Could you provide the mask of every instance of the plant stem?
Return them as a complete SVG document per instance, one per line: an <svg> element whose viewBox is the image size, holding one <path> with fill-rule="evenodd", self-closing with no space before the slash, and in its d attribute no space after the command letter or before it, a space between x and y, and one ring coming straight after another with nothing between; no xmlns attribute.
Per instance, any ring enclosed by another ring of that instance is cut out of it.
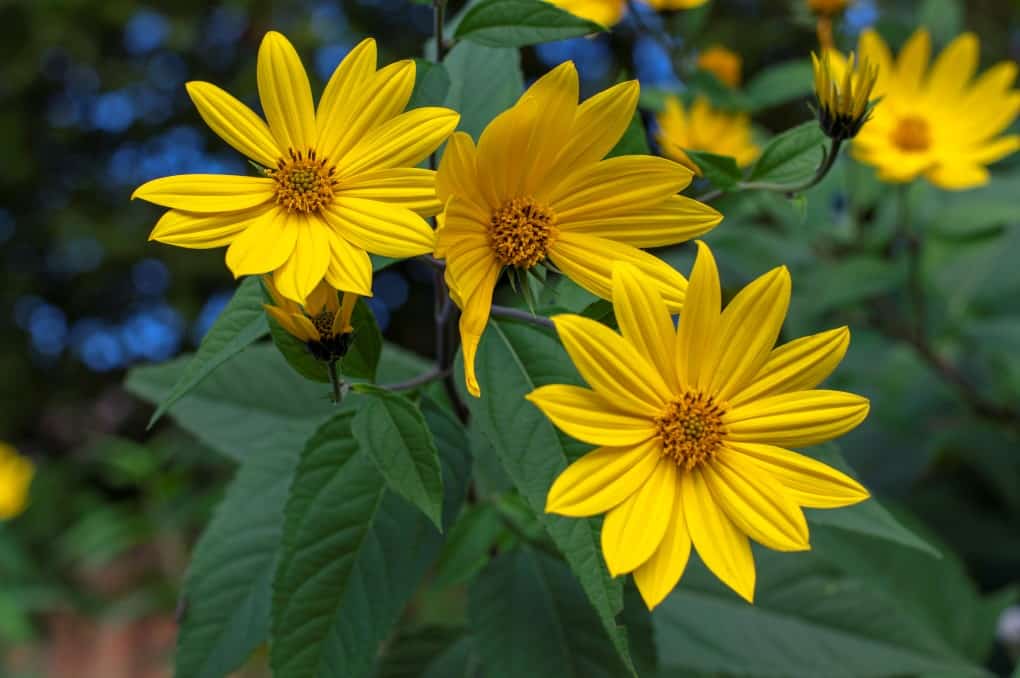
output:
<svg viewBox="0 0 1020 678"><path fill-rule="evenodd" d="M327 371L332 388L332 397L334 403L339 404L342 400L342 382L338 374L337 360L332 360L327 363Z"/></svg>
<svg viewBox="0 0 1020 678"><path fill-rule="evenodd" d="M446 46L444 36L444 29L446 0L433 0L433 16L434 22L433 27L436 46L436 61L441 63L446 54Z"/></svg>
<svg viewBox="0 0 1020 678"><path fill-rule="evenodd" d="M412 390L436 380L445 378L449 372L441 370L437 365L426 372L404 381L391 384L384 384L381 387L391 391L403 391Z"/></svg>
<svg viewBox="0 0 1020 678"><path fill-rule="evenodd" d="M491 317L500 317L523 321L537 326L555 329L553 322L550 319L543 316L533 314L529 311L522 310L505 306L493 305L490 312Z"/></svg>

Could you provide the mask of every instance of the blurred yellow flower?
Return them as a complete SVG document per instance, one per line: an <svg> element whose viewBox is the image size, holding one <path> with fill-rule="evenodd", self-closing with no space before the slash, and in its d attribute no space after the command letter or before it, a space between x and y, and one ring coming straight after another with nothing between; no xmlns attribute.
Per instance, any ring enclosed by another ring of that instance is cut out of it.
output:
<svg viewBox="0 0 1020 678"><path fill-rule="evenodd" d="M739 87L741 82L742 58L735 52L719 45L714 45L700 52L697 61L697 67L713 74L723 83L732 88Z"/></svg>
<svg viewBox="0 0 1020 678"><path fill-rule="evenodd" d="M627 11L627 0L548 0L553 4L579 17L593 21L606 27L611 27L618 23ZM673 10L694 8L704 4L709 0L642 0L656 10Z"/></svg>
<svg viewBox="0 0 1020 678"><path fill-rule="evenodd" d="M446 206L437 233L436 257L446 259L446 279L455 302L463 311L460 323L467 387L474 396L481 392L474 371L474 356L490 312L493 290L504 267L525 271L548 260L561 272L595 295L610 299L613 262L629 261L650 274L673 312L681 308L687 283L683 276L661 260L636 248L661 246L680 242L712 229L723 217L710 207L677 193L689 184L693 174L685 167L660 157L630 155L601 160L615 146L632 121L640 91L637 81L620 83L578 105L579 83L574 63L565 62L535 82L510 109L497 116L483 132L476 147L469 135L457 132L447 146L437 176L437 193Z"/></svg>
<svg viewBox="0 0 1020 678"><path fill-rule="evenodd" d="M784 266L765 274L743 289L720 314L721 294L717 268L709 248L701 243L678 328L674 328L668 307L646 276L627 264L618 264L613 273L613 305L622 336L599 322L572 314L552 318L567 352L589 387L546 384L527 396L559 429L583 442L600 446L563 470L548 492L547 512L582 518L606 513L600 544L611 575L631 573L649 609L659 604L680 581L693 546L709 569L742 597L753 602L756 570L748 537L780 552L810 549L808 528L801 507L832 508L858 503L870 495L858 482L833 468L787 449L828 441L856 427L868 415L869 401L852 393L814 389L840 363L850 340L845 327L798 339L774 349L790 300L790 277Z"/></svg>
<svg viewBox="0 0 1020 678"><path fill-rule="evenodd" d="M817 97L819 122L825 134L834 139L844 140L854 138L870 117L869 99L877 78L877 69L865 60L858 64L853 53L847 59L833 50L825 50L820 58L812 53L815 92Z"/></svg>
<svg viewBox="0 0 1020 678"><path fill-rule="evenodd" d="M371 296L372 269L368 253L401 258L431 252L435 234L423 218L442 209L434 194L434 172L416 167L454 131L460 116L447 108L423 107L404 112L415 82L415 64L410 59L376 70L376 44L370 38L357 45L336 69L315 109L307 76L293 47L281 33L269 32L262 41L257 62L258 89L268 125L245 105L212 83L188 82L187 90L205 122L228 143L262 167L263 176L185 175L155 179L138 188L133 196L171 209L158 222L149 239L189 248L209 248L229 245L225 261L235 276L273 272L276 287L283 296L301 304L323 279L337 288Z"/></svg>
<svg viewBox="0 0 1020 678"><path fill-rule="evenodd" d="M714 109L705 97L698 97L688 110L675 95L666 100L664 110L657 115L659 130L656 139L662 151L666 156L684 164L694 172L700 174L700 170L684 150L700 151L734 157L740 166L747 166L756 159L760 151L751 138L750 118L746 114L725 112Z"/></svg>
<svg viewBox="0 0 1020 678"><path fill-rule="evenodd" d="M20 514L27 507L29 490L35 470L33 464L29 459L18 454L17 450L9 444L0 442L0 520L9 520Z"/></svg>
<svg viewBox="0 0 1020 678"><path fill-rule="evenodd" d="M1020 91L1012 88L1017 72L1016 62L1003 61L974 79L978 64L979 40L974 34L966 33L953 40L929 68L931 41L926 29L919 29L904 45L895 64L887 44L872 30L863 32L858 45L858 54L879 68L874 93L882 101L874 110L871 121L860 131L853 144L853 157L877 168L880 179L892 183L908 182L922 176L943 189L958 190L973 188L987 183L989 176L986 166L1015 152L1020 146L1020 135L1001 135L1014 121L1020 108Z"/></svg>
<svg viewBox="0 0 1020 678"><path fill-rule="evenodd" d="M285 331L306 344L314 357L327 362L341 358L347 353L354 328L351 324L351 316L359 295L344 291L342 304L339 300L337 291L325 281L321 282L308 297L303 307L280 294L271 276L264 276L264 281L274 303L264 305L266 312L282 326Z"/></svg>

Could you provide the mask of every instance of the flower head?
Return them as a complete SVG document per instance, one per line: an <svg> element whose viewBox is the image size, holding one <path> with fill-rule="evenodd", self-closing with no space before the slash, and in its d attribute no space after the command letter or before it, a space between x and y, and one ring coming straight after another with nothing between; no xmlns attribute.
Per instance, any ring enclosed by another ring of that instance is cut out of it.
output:
<svg viewBox="0 0 1020 678"><path fill-rule="evenodd" d="M690 183L693 174L683 166L662 158L635 155L601 159L614 147L632 120L640 88L634 81L618 84L578 105L578 75L572 62L565 62L535 82L513 107L496 117L481 135L477 148L468 134L456 133L447 146L437 176L437 193L446 206L437 235L436 256L446 260L446 279L455 302L463 309L460 325L468 390L476 396L480 393L473 366L475 351L488 320L493 291L502 269L511 267L523 272L547 261L591 293L608 299L611 295L612 264L620 260L630 261L656 279L668 306L676 312L682 305L687 280L663 261L636 248L674 244L708 231L721 221L721 215L706 205L676 194Z"/></svg>
<svg viewBox="0 0 1020 678"><path fill-rule="evenodd" d="M1020 108L1020 91L1013 88L1018 66L1013 62L1000 62L975 79L980 41L971 33L960 35L948 45L929 68L931 42L927 30L919 29L905 44L895 62L885 42L872 29L863 32L858 45L858 54L879 69L873 94L883 99L854 141L853 154L858 160L876 167L881 180L894 183L909 182L922 175L940 188L952 190L968 189L988 183L989 175L986 166L1016 151L1020 146L1020 135L1000 135L1014 121Z"/></svg>
<svg viewBox="0 0 1020 678"><path fill-rule="evenodd" d="M659 130L656 138L662 151L666 156L684 164L694 172L700 175L701 171L685 152L687 150L709 152L714 154L734 157L740 166L750 165L759 155L760 149L752 142L750 119L746 114L725 112L714 109L705 97L698 97L688 109L677 97L671 96L666 100L664 110L657 115Z"/></svg>
<svg viewBox="0 0 1020 678"><path fill-rule="evenodd" d="M697 61L697 67L713 74L723 83L732 88L738 87L741 82L742 60L739 54L722 46L714 45L700 52Z"/></svg>
<svg viewBox="0 0 1020 678"><path fill-rule="evenodd" d="M554 4L576 16L593 21L606 27L612 27L622 19L627 10L627 0L549 0ZM656 11L668 10L691 9L705 4L709 0L643 0Z"/></svg>
<svg viewBox="0 0 1020 678"><path fill-rule="evenodd" d="M455 129L460 116L447 108L425 107L403 112L415 83L415 63L407 59L376 71L376 43L369 38L353 49L331 76L316 109L306 73L294 48L280 33L269 32L262 41L257 62L258 89L268 125L245 105L212 83L189 82L186 88L204 121L229 144L260 166L260 176L182 175L153 180L136 189L134 196L171 209L156 224L149 239L189 248L209 248L229 245L225 261L235 276L271 273L281 295L301 304L323 279L336 287L370 297L372 269L368 253L400 258L431 252L435 234L422 217L436 214L442 208L435 196L433 171L415 168Z"/></svg>
<svg viewBox="0 0 1020 678"><path fill-rule="evenodd" d="M0 520L9 520L20 514L26 507L28 503L28 493L35 470L34 466L29 459L18 454L17 450L8 444L0 442Z"/></svg>
<svg viewBox="0 0 1020 678"><path fill-rule="evenodd" d="M826 442L856 427L868 415L869 401L851 393L814 389L841 361L850 340L845 327L798 339L774 349L790 300L790 278L786 268L777 268L746 286L721 313L721 292L716 265L709 249L700 243L685 306L676 329L664 300L643 274L627 264L618 264L613 273L613 304L622 335L593 320L570 314L552 318L563 344L589 388L566 385L544 385L527 396L558 428L581 441L600 446L565 469L548 492L547 512L579 517L605 513L601 542L608 569L614 576L631 572L649 609L661 602L680 580L693 545L703 561L720 579L748 601L753 599L756 574L748 537L770 548L785 551L809 550L809 532L801 507L834 508L865 500L869 493L853 479L826 465L784 448Z"/></svg>
<svg viewBox="0 0 1020 678"><path fill-rule="evenodd" d="M869 98L878 76L877 69L866 61L857 64L852 52L848 60L832 50L824 50L821 59L812 53L815 93L817 98L819 122L824 132L833 139L844 140L854 138L870 117Z"/></svg>
<svg viewBox="0 0 1020 678"><path fill-rule="evenodd" d="M265 276L264 281L274 303L264 305L266 312L279 323L284 330L306 344L313 356L322 361L329 362L344 357L349 350L354 330L350 320L359 295L344 291L341 304L337 291L324 281L319 283L302 306L281 295L270 276Z"/></svg>

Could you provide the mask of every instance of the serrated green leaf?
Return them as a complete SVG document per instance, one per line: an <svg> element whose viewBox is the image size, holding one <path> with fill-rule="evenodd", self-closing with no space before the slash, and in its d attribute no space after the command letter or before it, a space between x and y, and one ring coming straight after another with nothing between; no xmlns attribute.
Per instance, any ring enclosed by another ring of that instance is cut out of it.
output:
<svg viewBox="0 0 1020 678"><path fill-rule="evenodd" d="M460 21L455 34L456 38L470 41L490 47L519 47L582 36L605 31L604 27L596 23L579 17L542 0L484 0L469 10Z"/></svg>
<svg viewBox="0 0 1020 678"><path fill-rule="evenodd" d="M437 566L433 585L440 589L467 582L488 564L492 548L506 536L507 530L498 510L490 503L484 503L468 509L453 526L449 533Z"/></svg>
<svg viewBox="0 0 1020 678"><path fill-rule="evenodd" d="M197 386L225 362L251 344L263 337L268 331L258 276L249 276L239 285L232 298L203 339L198 349L165 398L160 403L147 424L150 428L182 397Z"/></svg>
<svg viewBox="0 0 1020 678"><path fill-rule="evenodd" d="M488 47L470 42L456 44L443 61L452 82L445 105L461 113L459 129L468 133L477 141L484 128L494 117L514 104L523 90L523 77L520 65L520 55L517 49Z"/></svg>
<svg viewBox="0 0 1020 678"><path fill-rule="evenodd" d="M766 146L750 173L750 180L783 183L802 181L811 177L821 162L826 142L826 137L817 122L812 121L801 124L774 137Z"/></svg>
<svg viewBox="0 0 1020 678"><path fill-rule="evenodd" d="M750 80L745 89L746 98L753 112L779 105L809 95L813 90L813 70L810 62L806 60L797 60L778 64L763 71Z"/></svg>
<svg viewBox="0 0 1020 678"><path fill-rule="evenodd" d="M401 395L366 385L356 385L355 390L364 398L355 407L357 411L352 426L353 435L361 448L369 454L390 488L415 505L442 531L443 488L437 449L421 412L415 405Z"/></svg>
<svg viewBox="0 0 1020 678"><path fill-rule="evenodd" d="M489 678L561 678L565 676L617 678L627 672L585 594L568 568L557 559L527 547L523 547L497 557L476 580L470 590L468 613L473 643Z"/></svg>
<svg viewBox="0 0 1020 678"><path fill-rule="evenodd" d="M375 678L421 678L423 670L441 659L457 642L465 637L465 631L462 627L429 625L404 631L387 644L385 653L381 659ZM444 678L452 678L454 674L445 674Z"/></svg>
<svg viewBox="0 0 1020 678"><path fill-rule="evenodd" d="M726 190L731 189L742 180L743 174L734 158L706 152L702 152L685 149L685 153L695 162L702 171L704 177L717 187Z"/></svg>

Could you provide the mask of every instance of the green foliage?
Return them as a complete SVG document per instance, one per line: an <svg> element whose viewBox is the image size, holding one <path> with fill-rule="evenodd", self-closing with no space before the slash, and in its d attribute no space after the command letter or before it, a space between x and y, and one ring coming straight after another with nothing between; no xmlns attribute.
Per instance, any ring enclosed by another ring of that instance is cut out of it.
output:
<svg viewBox="0 0 1020 678"><path fill-rule="evenodd" d="M458 24L455 37L491 47L519 47L602 32L605 28L596 23L583 19L542 0L484 0L469 9Z"/></svg>
<svg viewBox="0 0 1020 678"><path fill-rule="evenodd" d="M772 66L758 74L747 83L745 94L752 112L766 109L809 95L813 90L813 70L809 60L796 60Z"/></svg>
<svg viewBox="0 0 1020 678"><path fill-rule="evenodd" d="M607 155L607 157L614 157L624 155L647 154L650 152L648 144L647 135L641 116L640 111L636 111L634 116L630 124L624 134L616 145Z"/></svg>
<svg viewBox="0 0 1020 678"><path fill-rule="evenodd" d="M445 58L444 64L451 79L451 84L445 105L462 114L459 129L468 133L477 141L483 129L495 116L513 104L519 96L523 88L523 76L521 72L519 51L509 48L489 47L470 42L463 42L455 46Z"/></svg>
<svg viewBox="0 0 1020 678"><path fill-rule="evenodd" d="M704 177L718 187L725 190L734 188L743 179L743 173L733 157L723 156L707 152L701 152L689 150L684 150L687 154L698 166L702 171Z"/></svg>
<svg viewBox="0 0 1020 678"><path fill-rule="evenodd" d="M777 183L786 183L803 181L811 177L821 162L824 153L825 137L817 122L811 121L788 130L776 136L767 144L750 172L750 181L765 181Z"/></svg>

